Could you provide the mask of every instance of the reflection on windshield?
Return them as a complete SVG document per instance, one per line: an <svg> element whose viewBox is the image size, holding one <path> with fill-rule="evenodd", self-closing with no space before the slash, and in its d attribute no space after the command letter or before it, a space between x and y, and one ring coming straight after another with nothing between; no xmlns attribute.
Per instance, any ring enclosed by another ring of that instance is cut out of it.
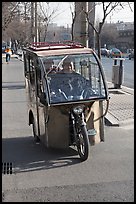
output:
<svg viewBox="0 0 136 204"><path fill-rule="evenodd" d="M71 74L61 74L53 75L50 77L49 88L50 86L51 100L53 102L60 102L72 100L86 99L91 97L93 95L97 95L97 93L91 89L89 82L89 80L87 80L80 75L80 74L73 73Z"/></svg>
<svg viewBox="0 0 136 204"><path fill-rule="evenodd" d="M92 54L84 54L82 55L73 55L59 56L44 58L43 62L44 62L45 67L49 86L50 98L50 102L52 103L56 103L73 101L90 99L99 98L105 97L105 91L100 71L97 63L95 59Z"/></svg>

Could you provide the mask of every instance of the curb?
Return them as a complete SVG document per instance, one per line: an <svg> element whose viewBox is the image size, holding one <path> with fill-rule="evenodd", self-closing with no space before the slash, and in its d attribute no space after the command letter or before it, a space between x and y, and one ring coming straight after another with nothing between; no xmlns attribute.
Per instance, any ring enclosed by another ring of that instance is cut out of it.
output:
<svg viewBox="0 0 136 204"><path fill-rule="evenodd" d="M104 118L105 125L107 126L122 127L128 125L132 125L130 124L134 123L134 118L127 119L122 121L119 121L113 116L109 113L108 112Z"/></svg>
<svg viewBox="0 0 136 204"><path fill-rule="evenodd" d="M104 118L105 124L105 125L110 126L114 126L119 127L119 121L113 116L108 112Z"/></svg>

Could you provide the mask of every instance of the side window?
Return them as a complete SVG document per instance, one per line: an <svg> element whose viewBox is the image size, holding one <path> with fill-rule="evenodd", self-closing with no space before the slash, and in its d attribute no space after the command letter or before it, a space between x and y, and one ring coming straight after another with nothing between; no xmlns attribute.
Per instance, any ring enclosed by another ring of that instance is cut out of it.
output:
<svg viewBox="0 0 136 204"><path fill-rule="evenodd" d="M41 71L40 67L37 63L36 68L36 74L37 88L37 95L40 96L42 91L42 84Z"/></svg>
<svg viewBox="0 0 136 204"><path fill-rule="evenodd" d="M35 85L35 71L34 62L33 58L30 57L29 65L30 75L30 83L33 85Z"/></svg>
<svg viewBox="0 0 136 204"><path fill-rule="evenodd" d="M24 55L24 73L25 77L28 77L29 75L29 56L25 54Z"/></svg>
<svg viewBox="0 0 136 204"><path fill-rule="evenodd" d="M29 55L25 54L24 57L25 64L25 68L24 73L26 78L27 77L30 81L31 85L34 85L35 81L35 75L34 66L34 62L33 58Z"/></svg>

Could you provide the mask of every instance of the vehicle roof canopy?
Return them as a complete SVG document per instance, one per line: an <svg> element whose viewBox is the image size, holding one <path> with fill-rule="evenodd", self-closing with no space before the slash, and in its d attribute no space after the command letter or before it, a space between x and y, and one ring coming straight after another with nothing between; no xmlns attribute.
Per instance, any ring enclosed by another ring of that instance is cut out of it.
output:
<svg viewBox="0 0 136 204"><path fill-rule="evenodd" d="M38 56L48 56L55 55L72 54L79 54L88 53L92 53L92 49L88 48L85 47L78 43L76 43L72 41L66 41L64 42L53 42L49 43L45 42L31 43L33 44L28 47L23 49L26 51L36 54Z"/></svg>

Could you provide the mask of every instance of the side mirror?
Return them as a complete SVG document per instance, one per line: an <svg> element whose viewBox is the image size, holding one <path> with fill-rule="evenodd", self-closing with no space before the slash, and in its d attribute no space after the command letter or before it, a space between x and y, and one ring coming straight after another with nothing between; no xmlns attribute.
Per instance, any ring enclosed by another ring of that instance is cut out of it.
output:
<svg viewBox="0 0 136 204"><path fill-rule="evenodd" d="M42 103L42 104L47 106L47 102L45 93L43 92L42 92L39 98L40 98L40 103Z"/></svg>

